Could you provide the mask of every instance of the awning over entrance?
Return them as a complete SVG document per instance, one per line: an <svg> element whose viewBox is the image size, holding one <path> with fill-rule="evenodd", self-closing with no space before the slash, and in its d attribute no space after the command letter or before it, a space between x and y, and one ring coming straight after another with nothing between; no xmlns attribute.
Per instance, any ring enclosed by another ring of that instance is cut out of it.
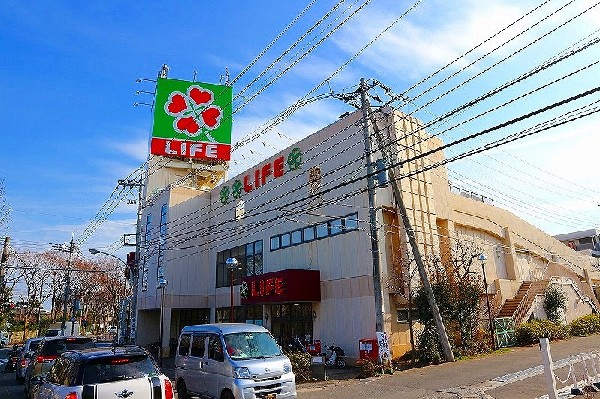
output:
<svg viewBox="0 0 600 399"><path fill-rule="evenodd" d="M242 279L240 294L241 294L241 304L245 305L250 304L281 303L286 302L305 302L320 301L320 271L316 270L292 269L287 269L256 276L247 276Z"/></svg>

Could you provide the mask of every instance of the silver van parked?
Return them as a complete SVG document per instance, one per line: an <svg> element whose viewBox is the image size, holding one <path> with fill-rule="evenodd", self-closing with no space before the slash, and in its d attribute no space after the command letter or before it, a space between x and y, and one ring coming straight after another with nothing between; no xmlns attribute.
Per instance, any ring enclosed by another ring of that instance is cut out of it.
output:
<svg viewBox="0 0 600 399"><path fill-rule="evenodd" d="M295 377L292 371L290 360L282 353L281 349L267 329L256 325L240 323L223 323L188 326L183 328L179 338L175 361L176 369L176 385L179 399L188 399L190 395L194 395L216 399L296 399Z"/></svg>

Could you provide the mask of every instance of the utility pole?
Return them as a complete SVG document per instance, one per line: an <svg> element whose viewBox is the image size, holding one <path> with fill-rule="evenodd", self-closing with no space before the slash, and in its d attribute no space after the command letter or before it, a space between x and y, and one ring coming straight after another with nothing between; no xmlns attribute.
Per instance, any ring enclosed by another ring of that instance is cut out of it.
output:
<svg viewBox="0 0 600 399"><path fill-rule="evenodd" d="M8 237L5 237L4 242L3 249L0 261L0 288L2 289L2 293L4 296L4 289L6 284L5 279L5 264L7 263L9 255L9 247L10 237L6 236Z"/></svg>
<svg viewBox="0 0 600 399"><path fill-rule="evenodd" d="M440 343L442 347L446 361L450 362L454 362L454 357L443 321L432 290L423 262L415 236L415 234L407 214L402 195L395 176L393 168L389 168L388 171L389 180L392 186L394 197L397 204L413 255L428 301L436 326ZM366 107L363 103L363 117L366 109L368 113L372 123L376 138L379 143L384 160L387 165L397 164L393 154L384 144L383 138L375 120L370 110L370 106L366 97L366 87L362 78L361 80L361 97L366 103Z"/></svg>
<svg viewBox="0 0 600 399"><path fill-rule="evenodd" d="M67 270L65 286L64 292L63 309L61 328L64 331L66 327L67 308L69 295L70 291L70 277L72 257L73 253L75 249L75 244L73 236L70 242L68 251L69 253L67 265Z"/></svg>
<svg viewBox="0 0 600 399"><path fill-rule="evenodd" d="M131 278L132 282L131 286L132 290L132 295L129 309L130 313L129 318L130 322L129 343L135 343L136 339L137 317L137 299L139 286L140 270L140 253L141 231L142 199L142 188L144 185L142 182L142 176L137 180L118 180L118 185L131 188L137 187L138 191L138 204L136 230L136 247L135 264L131 272Z"/></svg>
<svg viewBox="0 0 600 399"><path fill-rule="evenodd" d="M362 130L363 130L365 154L367 171L368 204L369 210L369 219L371 243L375 304L376 332L384 332L383 307L383 295L381 283L381 271L378 244L378 234L376 222L375 195L375 187L373 173L373 167L371 141L369 136L368 119L368 109L369 105L366 96L366 87L364 78L361 78L360 83L361 104L363 120Z"/></svg>
<svg viewBox="0 0 600 399"><path fill-rule="evenodd" d="M9 301L8 294L6 290L5 271L5 267L8 260L9 254L9 247L10 237L6 236L4 241L3 250L0 259L0 296L1 294L0 300L2 301L1 306L2 311L4 311L5 307Z"/></svg>

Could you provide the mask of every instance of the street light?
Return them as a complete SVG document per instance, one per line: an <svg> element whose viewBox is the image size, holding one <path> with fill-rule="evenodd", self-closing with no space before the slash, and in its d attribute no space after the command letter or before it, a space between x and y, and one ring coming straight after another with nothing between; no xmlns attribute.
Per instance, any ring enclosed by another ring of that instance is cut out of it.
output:
<svg viewBox="0 0 600 399"><path fill-rule="evenodd" d="M126 324L125 315L123 312L127 308L123 305L121 305L119 315L119 334L118 341L124 341L126 337L126 331L128 330ZM101 254L107 256L114 258L120 262L124 265L126 270L129 267L126 262L117 256L116 255L93 248L89 248L89 252L93 255ZM125 300L126 286L126 278L123 287L123 300Z"/></svg>
<svg viewBox="0 0 600 399"><path fill-rule="evenodd" d="M238 266L239 263L236 258L227 258L226 261L226 265L230 272L230 316L229 321L232 322L234 321L234 317L233 296L233 287L234 271Z"/></svg>
<svg viewBox="0 0 600 399"><path fill-rule="evenodd" d="M157 289L161 290L160 318L159 335L159 366L163 367L162 366L163 350L163 333L164 329L163 325L164 321L164 304L165 288L168 284L168 282L162 275L157 282Z"/></svg>
<svg viewBox="0 0 600 399"><path fill-rule="evenodd" d="M488 286L486 277L485 266L485 262L488 258L482 252L477 259L481 262L482 270L484 287L484 291L486 299L487 308L490 332L492 341L492 345L493 349L496 349L495 340L494 328L493 324L493 320L491 316L491 310L488 293Z"/></svg>

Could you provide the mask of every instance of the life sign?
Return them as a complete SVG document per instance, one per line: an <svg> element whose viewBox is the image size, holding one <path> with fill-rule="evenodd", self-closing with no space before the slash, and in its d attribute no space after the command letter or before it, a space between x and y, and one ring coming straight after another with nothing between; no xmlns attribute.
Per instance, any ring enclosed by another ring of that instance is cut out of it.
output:
<svg viewBox="0 0 600 399"><path fill-rule="evenodd" d="M227 204L232 199L239 199L243 195L263 186L271 180L283 176L286 170L285 163L287 162L287 170L290 171L299 169L302 162L302 151L298 148L293 148L291 152L287 155L287 160L282 156L278 157L247 173L241 179L236 179L231 186L224 185L221 189L220 194L220 200L223 204Z"/></svg>
<svg viewBox="0 0 600 399"><path fill-rule="evenodd" d="M156 155L207 160L229 160L230 156L232 120L232 88L228 86L171 79L159 78L157 83L156 99L150 153Z"/></svg>
<svg viewBox="0 0 600 399"><path fill-rule="evenodd" d="M321 300L320 291L320 272L317 270L305 269L286 269L275 272L269 272L261 275L243 276L240 288L240 298L242 305L291 302L312 302Z"/></svg>

